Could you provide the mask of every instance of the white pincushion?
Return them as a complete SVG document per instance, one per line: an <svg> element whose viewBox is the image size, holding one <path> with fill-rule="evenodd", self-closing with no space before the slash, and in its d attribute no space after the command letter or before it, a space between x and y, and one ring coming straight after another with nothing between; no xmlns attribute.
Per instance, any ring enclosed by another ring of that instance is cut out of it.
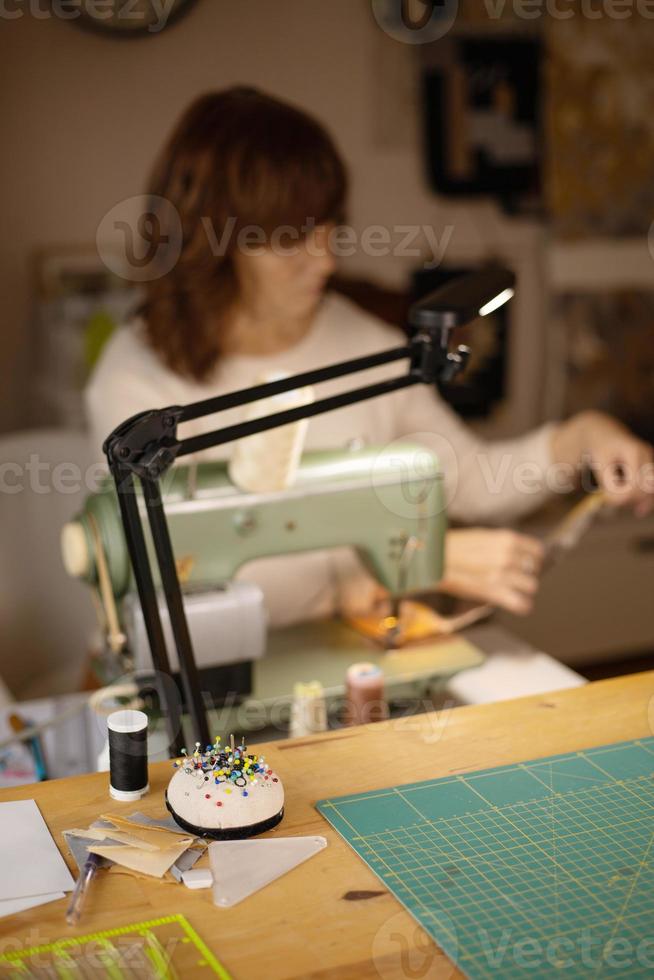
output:
<svg viewBox="0 0 654 980"><path fill-rule="evenodd" d="M177 768L168 785L166 803L174 819L185 829L208 836L230 838L248 837L272 828L283 818L284 794L282 782L261 757L247 754L244 746L234 749L219 750L217 743L211 751L200 755L198 746L193 756L178 760L175 764Z"/></svg>

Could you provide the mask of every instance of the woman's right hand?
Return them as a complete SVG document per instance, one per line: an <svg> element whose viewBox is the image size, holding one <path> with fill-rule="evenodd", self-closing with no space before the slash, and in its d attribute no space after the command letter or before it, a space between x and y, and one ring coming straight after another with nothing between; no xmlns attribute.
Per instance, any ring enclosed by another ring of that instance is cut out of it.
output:
<svg viewBox="0 0 654 980"><path fill-rule="evenodd" d="M538 589L544 554L543 544L535 538L504 529L469 528L448 530L445 543L445 565L443 577L439 583L438 590L458 597L492 604L521 615L527 615L532 610L534 597Z"/></svg>

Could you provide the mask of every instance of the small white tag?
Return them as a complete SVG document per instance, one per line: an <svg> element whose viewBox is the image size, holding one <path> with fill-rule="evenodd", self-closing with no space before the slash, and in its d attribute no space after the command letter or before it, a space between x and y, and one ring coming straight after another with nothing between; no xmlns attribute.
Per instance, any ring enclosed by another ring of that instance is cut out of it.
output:
<svg viewBox="0 0 654 980"><path fill-rule="evenodd" d="M211 887L213 883L212 871L208 868L200 868L198 869L193 869L183 872L182 876L182 880L186 887L190 889L205 889Z"/></svg>

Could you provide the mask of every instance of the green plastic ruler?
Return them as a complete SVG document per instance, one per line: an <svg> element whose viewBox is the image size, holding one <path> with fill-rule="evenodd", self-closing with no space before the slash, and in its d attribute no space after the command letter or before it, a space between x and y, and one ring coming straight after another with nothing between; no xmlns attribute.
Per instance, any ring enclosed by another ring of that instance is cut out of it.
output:
<svg viewBox="0 0 654 980"><path fill-rule="evenodd" d="M526 762L318 802L318 809L460 969L470 978L645 977L654 976L654 737Z"/></svg>
<svg viewBox="0 0 654 980"><path fill-rule="evenodd" d="M77 937L62 939L55 942L8 953L0 957L0 978L60 978L64 980L76 980L90 976L112 980L176 980L180 978L216 975L225 980L230 980L230 975L211 952L183 915L178 914Z"/></svg>

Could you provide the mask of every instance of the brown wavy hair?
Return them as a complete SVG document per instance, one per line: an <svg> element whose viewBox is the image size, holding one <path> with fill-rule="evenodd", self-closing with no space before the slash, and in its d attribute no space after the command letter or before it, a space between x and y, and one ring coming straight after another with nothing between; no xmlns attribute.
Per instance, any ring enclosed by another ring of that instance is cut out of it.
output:
<svg viewBox="0 0 654 980"><path fill-rule="evenodd" d="M173 371L200 381L210 374L222 353L220 324L238 297L238 284L233 258L239 231L247 226L258 226L267 239L274 229L286 225L301 232L310 223L342 222L348 181L343 161L325 128L303 111L251 88L238 87L198 97L184 113L158 157L149 182L150 210L156 217L159 239L182 249L170 272L147 283L142 311L148 342ZM224 254L216 254L216 242L231 228ZM172 227L171 214L180 216L181 230ZM157 258L165 263L166 255L162 249Z"/></svg>

